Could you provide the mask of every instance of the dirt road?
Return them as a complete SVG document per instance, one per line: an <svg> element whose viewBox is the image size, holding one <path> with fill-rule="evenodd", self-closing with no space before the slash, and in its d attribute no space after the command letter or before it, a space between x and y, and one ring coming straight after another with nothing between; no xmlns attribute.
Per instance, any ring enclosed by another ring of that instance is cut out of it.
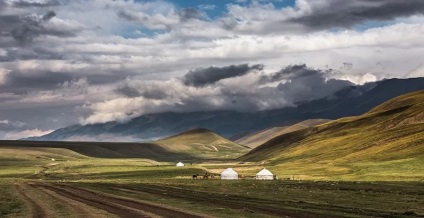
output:
<svg viewBox="0 0 424 218"><path fill-rule="evenodd" d="M69 217L109 217L113 216L122 217L155 217L196 218L200 216L158 205L149 204L138 201L109 195L89 190L68 185L64 185L47 183L29 183L17 185L16 187L19 193L27 203L31 209L31 217L37 218L46 217L54 217L65 216L63 210L70 211ZM57 211L45 205L47 201L40 201L40 197L35 197L35 193L31 195L27 194L27 190L32 189L32 191L42 193L48 201L58 203L59 202L65 203L67 208ZM94 212L97 210L102 210L104 213ZM75 202L72 204L68 203L70 202Z"/></svg>
<svg viewBox="0 0 424 218"><path fill-rule="evenodd" d="M20 184L16 184L15 189L16 187L17 192L23 199L26 203L30 213L33 218L43 218L47 216L45 209L42 207L43 206L31 197L29 195L27 192L27 186Z"/></svg>
<svg viewBox="0 0 424 218"><path fill-rule="evenodd" d="M195 192L188 190L170 187L164 187L152 185L145 185L136 187L130 187L123 185L109 185L113 188L122 191L140 193L138 194L148 193L170 198L183 199L188 201L199 202L220 207L226 207L253 213L251 214L258 213L267 214L271 216L282 217L295 217L299 218L308 217L330 217L328 216L321 216L318 214L310 214L306 213L302 214L298 212L293 212L283 208L274 202L261 199L250 198L240 198L236 196L224 196L211 193Z"/></svg>

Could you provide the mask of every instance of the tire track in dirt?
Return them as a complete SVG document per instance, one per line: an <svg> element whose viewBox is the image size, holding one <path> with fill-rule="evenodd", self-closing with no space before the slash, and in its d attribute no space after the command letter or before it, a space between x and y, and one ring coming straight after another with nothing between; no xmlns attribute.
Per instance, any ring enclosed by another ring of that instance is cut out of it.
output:
<svg viewBox="0 0 424 218"><path fill-rule="evenodd" d="M101 216L106 216L106 211L102 214L97 211L93 210L98 208L93 208L86 205L78 201L75 201L71 199L63 197L55 192L49 190L42 187L37 186L31 183L29 183L30 186L46 195L47 196L51 199L57 202L60 202L61 205L65 205L65 207L69 210L67 211L72 211L72 215L77 217L92 218L97 218Z"/></svg>
<svg viewBox="0 0 424 218"><path fill-rule="evenodd" d="M72 200L78 201L93 207L104 210L110 213L115 214L121 217L150 217L145 214L139 211L134 210L125 206L117 204L111 201L106 198L99 195L94 194L85 192L81 192L80 190L75 190L67 188L59 187L46 184L36 184L36 186L45 188L63 196Z"/></svg>
<svg viewBox="0 0 424 218"><path fill-rule="evenodd" d="M192 191L185 193L184 190L174 190L171 188L157 187L151 187L141 186L136 188L120 186L110 187L122 191L127 191L135 193L147 193L157 195L164 197L170 197L178 199L184 199L190 201L206 203L206 204L237 209L252 213L258 212L274 216L283 217L295 217L299 218L310 217L328 217L326 216L321 216L317 214L303 213L289 211L283 208L278 208L278 205L271 205L276 202L270 202L265 200L259 199L245 199L233 198L230 196L222 197L224 196L214 196L210 194L201 193L197 193Z"/></svg>
<svg viewBox="0 0 424 218"><path fill-rule="evenodd" d="M20 184L16 184L15 187L17 191L18 194L23 197L25 202L30 205L31 214L33 218L43 218L47 217L47 214L44 208L38 203L34 200L28 195L27 194L24 187L23 186L25 185Z"/></svg>
<svg viewBox="0 0 424 218"><path fill-rule="evenodd" d="M78 201L97 208L104 210L122 217L150 217L146 214L153 214L158 215L164 217L187 218L197 218L202 216L199 216L168 208L149 204L127 199L122 198L114 197L96 192L85 189L67 185L39 184L36 185L48 189L57 193L67 198Z"/></svg>

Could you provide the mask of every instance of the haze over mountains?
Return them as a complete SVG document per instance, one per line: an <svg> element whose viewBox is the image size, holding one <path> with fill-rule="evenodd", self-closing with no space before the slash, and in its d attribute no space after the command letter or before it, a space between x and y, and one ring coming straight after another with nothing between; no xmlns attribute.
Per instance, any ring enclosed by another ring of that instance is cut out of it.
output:
<svg viewBox="0 0 424 218"><path fill-rule="evenodd" d="M286 126L309 119L335 119L343 117L359 115L364 113L376 106L390 99L406 93L424 89L424 78L412 78L410 79L391 79L370 83L364 85L352 86L344 89L324 98L307 102L299 102L297 107L290 107L272 110L246 113L231 111L213 111L182 113L171 112L145 115L135 118L126 123L114 122L109 122L101 124L75 125L59 129L49 134L40 137L30 138L28 140L41 140L106 141L145 141L158 139L192 129L197 128L205 128L217 133L227 138L243 134L279 126Z"/></svg>

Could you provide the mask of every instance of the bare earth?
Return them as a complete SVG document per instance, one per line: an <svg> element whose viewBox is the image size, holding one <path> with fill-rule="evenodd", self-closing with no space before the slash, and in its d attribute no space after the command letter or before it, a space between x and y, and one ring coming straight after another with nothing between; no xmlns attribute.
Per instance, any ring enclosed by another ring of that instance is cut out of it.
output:
<svg viewBox="0 0 424 218"><path fill-rule="evenodd" d="M161 206L149 204L129 199L115 197L72 186L46 183L28 183L16 185L16 189L28 206L30 210L31 217L35 218L54 217L59 217L65 214L57 214L57 212L50 209L47 203L39 200L40 193L45 196L51 201L60 202L64 204L66 208L63 209L72 212L71 216L76 217L157 217L196 218L200 216L177 210ZM97 211L102 209L102 212ZM41 192L37 194L34 192Z"/></svg>

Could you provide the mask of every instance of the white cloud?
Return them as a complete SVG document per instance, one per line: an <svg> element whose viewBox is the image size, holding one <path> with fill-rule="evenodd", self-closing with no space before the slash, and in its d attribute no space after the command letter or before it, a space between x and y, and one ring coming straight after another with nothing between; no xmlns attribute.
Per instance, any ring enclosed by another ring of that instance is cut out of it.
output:
<svg viewBox="0 0 424 218"><path fill-rule="evenodd" d="M230 4L223 16L214 20L203 14L184 20L179 17L180 9L174 4L164 1L133 1L91 0L87 1L68 1L68 5L48 7L58 14L42 25L49 31L65 31L76 35L64 38L53 34L36 37L32 44L20 45L10 36L0 36L0 87L8 107L21 108L35 106L49 108L53 105L63 105L77 108L74 117L84 117L83 122L88 123L124 120L146 113L160 112L172 110L181 111L193 110L187 104L197 103L197 109L225 109L238 110L242 108L269 109L292 104L286 99L270 99L267 95L279 94L264 88L276 88L280 83L252 87L262 74L249 74L245 76L220 81L217 86L200 88L186 87L177 79L194 68L246 63L253 64L265 64L264 74L275 72L287 65L304 63L313 68L338 70L343 72L326 75L326 79L341 78L360 84L382 78L424 76L422 55L424 51L424 17L420 15L396 18L382 26L362 30L348 29L322 29L311 31L309 27L288 20L312 14L328 6L328 1L297 0L295 7L277 8L271 0L249 1L233 1L241 4ZM166 99L150 99L143 97L126 98L117 94L113 91L122 83L146 91L153 91L159 87L165 92ZM46 8L10 8L4 9L7 15L45 14ZM38 78L50 78L42 81L52 81L48 89L28 82ZM240 95L236 105L224 92ZM347 62L352 64L352 68L339 70ZM208 5L202 5L200 9L213 9ZM359 3L345 3L350 5Z"/></svg>
<svg viewBox="0 0 424 218"><path fill-rule="evenodd" d="M378 80L378 78L374 75L370 73L364 73L366 74L348 75L341 75L339 79L348 80L356 84L361 85L362 85L369 82L374 82Z"/></svg>

